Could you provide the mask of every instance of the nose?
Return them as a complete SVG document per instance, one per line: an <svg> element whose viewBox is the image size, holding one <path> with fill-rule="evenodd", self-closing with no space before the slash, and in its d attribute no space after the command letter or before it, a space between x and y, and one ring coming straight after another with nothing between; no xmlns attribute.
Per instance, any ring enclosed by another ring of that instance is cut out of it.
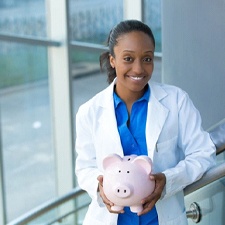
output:
<svg viewBox="0 0 225 225"><path fill-rule="evenodd" d="M138 60L137 60L135 61L134 61L132 69L133 69L134 74L138 75L143 73L144 69L143 68L142 62Z"/></svg>
<svg viewBox="0 0 225 225"><path fill-rule="evenodd" d="M114 192L117 197L121 198L125 198L130 196L131 194L131 188L129 186L125 185L120 185L116 187L115 186Z"/></svg>

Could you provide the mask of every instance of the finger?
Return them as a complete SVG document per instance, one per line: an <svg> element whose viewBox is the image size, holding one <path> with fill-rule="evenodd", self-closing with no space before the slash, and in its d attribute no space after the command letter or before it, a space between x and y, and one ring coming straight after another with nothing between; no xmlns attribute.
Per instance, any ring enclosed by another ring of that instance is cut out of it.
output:
<svg viewBox="0 0 225 225"><path fill-rule="evenodd" d="M100 174L97 178L97 180L101 183L103 183L103 176L101 175Z"/></svg>
<svg viewBox="0 0 225 225"><path fill-rule="evenodd" d="M115 204L111 203L113 204L109 204L106 202L107 203L104 202L107 208L110 213L119 214L124 213L124 210L122 209L118 211L112 210L112 208L111 207Z"/></svg>
<svg viewBox="0 0 225 225"><path fill-rule="evenodd" d="M142 215L150 211L154 206L158 200L159 198L157 194L151 194L151 195L141 201L141 202L143 206L143 211L138 214Z"/></svg>
<svg viewBox="0 0 225 225"><path fill-rule="evenodd" d="M109 205L110 207L114 205L114 203L109 200L104 193L103 186L99 185L100 193L100 195L105 205Z"/></svg>
<svg viewBox="0 0 225 225"><path fill-rule="evenodd" d="M117 211L111 210L111 208L110 206L109 212L112 213L116 214L120 214L124 213L124 210Z"/></svg>
<svg viewBox="0 0 225 225"><path fill-rule="evenodd" d="M104 203L106 205L110 207L114 205L114 203L113 203L109 200L107 198L104 194L103 196L101 196Z"/></svg>
<svg viewBox="0 0 225 225"><path fill-rule="evenodd" d="M139 215L137 216L143 215L149 212L150 211L151 211L155 204L154 200L153 202L148 203L143 205L143 210L137 214Z"/></svg>
<svg viewBox="0 0 225 225"><path fill-rule="evenodd" d="M142 199L141 203L142 205L152 202L156 202L158 198L158 194L155 192L152 193L152 194L147 197L143 199Z"/></svg>
<svg viewBox="0 0 225 225"><path fill-rule="evenodd" d="M149 176L150 180L155 181L156 179L156 177L152 174Z"/></svg>

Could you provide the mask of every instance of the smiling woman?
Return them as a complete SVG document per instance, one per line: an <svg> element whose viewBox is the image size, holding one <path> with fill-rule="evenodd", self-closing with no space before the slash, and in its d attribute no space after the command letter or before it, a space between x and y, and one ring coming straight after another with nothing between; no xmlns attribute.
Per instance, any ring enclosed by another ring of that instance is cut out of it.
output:
<svg viewBox="0 0 225 225"><path fill-rule="evenodd" d="M76 130L77 134L76 145L77 156L76 163L76 170L79 186L91 196L92 200L84 221L84 225L94 224L117 225L175 225L179 224L187 225L187 221L184 203L183 188L200 178L214 163L215 151L214 146L208 134L202 130L200 115L186 93L178 87L156 83L151 80L154 67L154 59L155 41L151 29L145 24L136 20L127 20L121 22L113 28L108 37L108 50L100 56L100 65L107 70L109 86L80 107L76 117ZM152 159L154 174L150 175L149 179L155 181L155 188L152 194L141 200L143 210L137 214L130 211L129 206L117 211L110 208L115 204L106 197L103 188L103 169L102 162L105 157L114 153L121 156L138 155L147 155ZM165 146L162 152L159 143L171 143Z"/></svg>
<svg viewBox="0 0 225 225"><path fill-rule="evenodd" d="M115 89L116 92L124 102L129 104L130 100L135 101L140 98L143 94L145 90L144 88L150 79L152 74L154 65L153 61L154 55L154 47L153 43L148 35L143 32L138 31L134 31L127 34L121 35L116 46L114 48L114 56L110 53L110 64L112 68L116 68L117 79L117 83ZM131 106L133 102L132 101L130 104Z"/></svg>

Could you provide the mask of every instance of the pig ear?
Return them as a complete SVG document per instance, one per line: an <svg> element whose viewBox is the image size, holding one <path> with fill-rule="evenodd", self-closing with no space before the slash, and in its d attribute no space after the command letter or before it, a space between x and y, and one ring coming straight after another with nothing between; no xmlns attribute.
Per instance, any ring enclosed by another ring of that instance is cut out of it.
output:
<svg viewBox="0 0 225 225"><path fill-rule="evenodd" d="M125 156L123 157L123 161L134 161L132 160L138 156L133 154L131 155Z"/></svg>
<svg viewBox="0 0 225 225"><path fill-rule="evenodd" d="M136 163L135 164L140 166L145 170L147 174L150 174L152 170L152 162L150 158L146 156L139 156L135 158L132 162L132 163Z"/></svg>
<svg viewBox="0 0 225 225"><path fill-rule="evenodd" d="M121 162L122 160L122 159L119 155L115 154L112 154L103 159L103 166L104 170L109 166L114 163L117 162Z"/></svg>

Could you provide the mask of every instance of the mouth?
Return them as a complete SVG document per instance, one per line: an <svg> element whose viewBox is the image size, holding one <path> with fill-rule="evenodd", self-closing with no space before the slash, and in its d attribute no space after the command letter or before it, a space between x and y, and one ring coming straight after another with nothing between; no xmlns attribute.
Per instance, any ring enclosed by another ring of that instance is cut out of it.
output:
<svg viewBox="0 0 225 225"><path fill-rule="evenodd" d="M129 76L129 78L136 81L140 81L140 80L144 79L145 76Z"/></svg>

